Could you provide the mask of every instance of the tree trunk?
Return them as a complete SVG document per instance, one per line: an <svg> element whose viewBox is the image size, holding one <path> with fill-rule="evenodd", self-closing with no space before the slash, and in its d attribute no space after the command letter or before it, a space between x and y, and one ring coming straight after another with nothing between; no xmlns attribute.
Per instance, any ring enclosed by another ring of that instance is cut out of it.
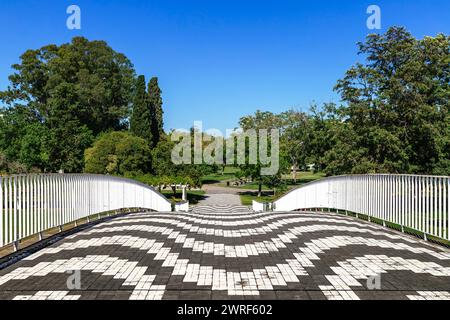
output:
<svg viewBox="0 0 450 320"><path fill-rule="evenodd" d="M293 179L295 185L296 183L296 175L297 169L296 162L294 162L293 165Z"/></svg>

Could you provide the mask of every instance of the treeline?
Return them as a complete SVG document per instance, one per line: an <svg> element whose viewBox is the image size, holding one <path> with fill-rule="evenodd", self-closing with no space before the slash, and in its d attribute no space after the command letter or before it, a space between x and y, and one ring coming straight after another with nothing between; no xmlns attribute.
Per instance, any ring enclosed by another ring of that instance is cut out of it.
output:
<svg viewBox="0 0 450 320"><path fill-rule="evenodd" d="M10 85L0 96L3 106L0 112L0 171L4 173L49 172L84 172L130 176L144 181L155 181L152 177L157 176L160 181L186 181L191 184L200 184L201 176L218 169L213 165L174 165L170 159L174 143L163 129L163 108L162 93L155 76L147 82L144 76L137 76L132 64L126 56L116 52L103 41L91 41L77 36L71 42L60 46L50 45L34 50L28 50L20 58L20 63L13 65L14 73L9 77ZM280 114L260 111L240 119L242 129L281 129L281 152L279 173L272 176L260 176L260 165L243 165L238 175L249 177L264 184L275 186L281 183L281 173L310 168L331 175L357 173L408 173L450 175L450 37L442 34L417 40L402 27L392 27L384 34L369 35L365 42L357 44L362 61L351 67L333 88L340 94L343 103L314 106L307 112L289 110Z"/></svg>
<svg viewBox="0 0 450 320"><path fill-rule="evenodd" d="M27 50L20 58L20 63L13 65L14 73L9 77L10 83L6 91L0 92L0 100L3 105L0 116L0 171L6 173L49 172L62 171L68 173L82 172L134 176L138 177L149 174L164 177L188 177L190 181L199 182L201 175L213 169L206 167L176 167L171 162L170 155L172 144L163 129L163 103L157 77L152 77L147 84L144 75L137 76L132 63L125 55L116 52L103 41L90 41L82 37L75 37L71 42L60 46L48 45L36 50Z"/></svg>
<svg viewBox="0 0 450 320"><path fill-rule="evenodd" d="M335 88L342 98L342 104L327 103L322 106L314 106L307 112L292 110L278 114L258 111L253 115L241 118L240 124L244 128L281 128L281 148L282 156L292 168L307 169L311 164L316 171L324 172L328 175L359 173L398 173L450 175L450 37L443 34L418 40L403 28L393 27L384 34L369 35L364 43L358 43L359 52L365 61L352 66L338 82Z"/></svg>

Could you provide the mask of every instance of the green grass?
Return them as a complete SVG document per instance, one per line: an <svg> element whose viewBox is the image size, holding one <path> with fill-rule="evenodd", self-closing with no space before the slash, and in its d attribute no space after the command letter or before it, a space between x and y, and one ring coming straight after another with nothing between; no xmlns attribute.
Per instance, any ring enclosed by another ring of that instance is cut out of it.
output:
<svg viewBox="0 0 450 320"><path fill-rule="evenodd" d="M201 190L191 190L187 192L187 200L188 200L190 204L196 204L201 200L205 199L205 191ZM173 193L171 190L163 190L161 193L168 199L174 202L181 202L182 200L182 194L181 190L177 190L175 197Z"/></svg>
<svg viewBox="0 0 450 320"><path fill-rule="evenodd" d="M238 186L236 186L230 185L230 187L242 189L254 190L258 190L258 183L254 182L253 182ZM262 185L262 190L265 191L270 191L271 189L265 185Z"/></svg>
<svg viewBox="0 0 450 320"><path fill-rule="evenodd" d="M321 173L303 172L298 172L296 175L297 180L294 182L292 174L288 175L284 175L282 177L286 184L288 190L301 186L305 184L325 177L325 174ZM237 186L230 185L230 187L241 189L258 190L258 182L251 182L243 185ZM272 189L265 185L263 185L262 188L263 191L268 191ZM227 185L224 183L220 185Z"/></svg>
<svg viewBox="0 0 450 320"><path fill-rule="evenodd" d="M274 196L267 192L263 192L262 196L261 197L257 197L257 193L255 192L246 192L240 194L240 198L242 206L243 205L248 205L246 206L252 205L252 201L254 200L263 203L267 202L271 202L275 200Z"/></svg>
<svg viewBox="0 0 450 320"><path fill-rule="evenodd" d="M325 177L324 173L303 172L297 172L296 176L296 180L295 183L292 174L287 174L282 176L283 180L285 180L289 187L290 186L300 186L302 185Z"/></svg>
<svg viewBox="0 0 450 320"><path fill-rule="evenodd" d="M221 170L216 173L203 176L201 180L203 184L209 184L218 183L223 181L236 179L235 173L240 170L238 168L226 166L223 172L223 174Z"/></svg>

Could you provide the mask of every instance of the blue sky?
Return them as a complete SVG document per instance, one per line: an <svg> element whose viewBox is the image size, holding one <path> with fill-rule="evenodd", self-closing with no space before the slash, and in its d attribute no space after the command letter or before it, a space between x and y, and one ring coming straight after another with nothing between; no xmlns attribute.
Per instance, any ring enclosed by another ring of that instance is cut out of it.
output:
<svg viewBox="0 0 450 320"><path fill-rule="evenodd" d="M138 74L143 74L148 78L155 75L159 77L164 99L166 129L175 128L189 128L195 120L202 120L205 128L235 128L240 117L259 109L280 112L290 108L307 109L311 102L339 102L339 98L331 89L349 67L358 60L356 43L372 32L366 28L366 8L372 4L380 5L382 12L382 33L391 25L403 25L417 37L450 32L450 0L388 0L384 1L344 0L314 1L192 0L125 1L61 0L1 0L0 5L0 38L3 44L0 53L0 90L6 88L12 64L18 62L19 55L29 48L37 48L50 43L60 44L69 41L73 36L82 35L92 40L106 40L114 49L127 55L134 65ZM75 31L66 29L66 8L73 3L80 6L82 13L82 29Z"/></svg>

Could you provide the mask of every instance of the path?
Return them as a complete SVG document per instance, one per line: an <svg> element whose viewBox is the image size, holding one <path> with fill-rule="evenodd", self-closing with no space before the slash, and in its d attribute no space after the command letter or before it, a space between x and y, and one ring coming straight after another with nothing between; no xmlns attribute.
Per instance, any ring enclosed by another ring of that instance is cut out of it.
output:
<svg viewBox="0 0 450 320"><path fill-rule="evenodd" d="M205 199L199 201L198 205L205 206L222 206L229 205L240 206L241 204L240 198L238 193L240 191L233 188L222 187L215 184L207 184L202 187L205 192Z"/></svg>
<svg viewBox="0 0 450 320"><path fill-rule="evenodd" d="M406 236L370 223L332 214L321 214L290 212L280 213L233 213L215 212L207 213L192 212L188 213L139 213L115 218L79 232L47 247L0 271L0 299L244 299L450 299L450 251ZM68 278L79 270L80 288L67 288Z"/></svg>

